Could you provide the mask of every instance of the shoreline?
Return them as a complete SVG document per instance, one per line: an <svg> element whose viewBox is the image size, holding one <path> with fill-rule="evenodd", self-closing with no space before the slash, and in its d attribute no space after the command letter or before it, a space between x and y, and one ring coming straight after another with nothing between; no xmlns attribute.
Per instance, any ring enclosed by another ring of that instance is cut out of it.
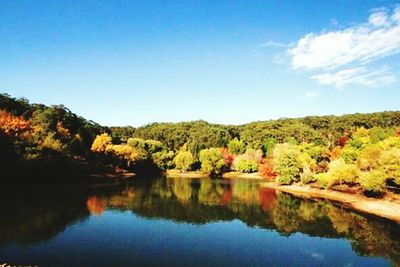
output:
<svg viewBox="0 0 400 267"><path fill-rule="evenodd" d="M182 172L174 170L169 170L165 172L165 176L168 178L210 178L210 174L209 173L193 172Z"/></svg>
<svg viewBox="0 0 400 267"><path fill-rule="evenodd" d="M267 183L261 183L262 186L304 198L312 198L329 200L343 204L347 208L355 210L363 213L377 216L394 221L400 224L400 203L383 199L377 199L355 194L351 194L333 190L313 188L309 186L291 185L278 185L275 183Z"/></svg>
<svg viewBox="0 0 400 267"><path fill-rule="evenodd" d="M235 178L244 179L248 179L261 180L265 180L267 179L261 176L257 173L249 173L231 172L227 172L222 175L222 178L227 179L237 179Z"/></svg>

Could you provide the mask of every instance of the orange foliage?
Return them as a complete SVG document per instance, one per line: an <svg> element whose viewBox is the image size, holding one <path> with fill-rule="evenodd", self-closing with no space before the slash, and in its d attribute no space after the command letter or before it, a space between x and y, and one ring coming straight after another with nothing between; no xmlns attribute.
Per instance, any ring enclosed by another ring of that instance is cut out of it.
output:
<svg viewBox="0 0 400 267"><path fill-rule="evenodd" d="M56 127L58 134L59 134L64 137L70 137L70 133L68 129L67 129L63 126L62 122L58 121Z"/></svg>
<svg viewBox="0 0 400 267"><path fill-rule="evenodd" d="M271 158L267 158L262 160L258 171L261 176L265 178L273 179L278 175L273 171L274 167L273 162Z"/></svg>
<svg viewBox="0 0 400 267"><path fill-rule="evenodd" d="M272 210L275 205L277 198L276 192L274 189L268 188L260 188L259 191L259 203L262 209L265 211Z"/></svg>
<svg viewBox="0 0 400 267"><path fill-rule="evenodd" d="M234 155L227 150L229 149L225 147L224 146L221 150L222 153L226 164L227 166L231 166L234 160Z"/></svg>
<svg viewBox="0 0 400 267"><path fill-rule="evenodd" d="M91 214L99 216L104 212L105 208L105 206L103 200L94 196L92 196L88 198L86 203L87 207L87 208Z"/></svg>
<svg viewBox="0 0 400 267"><path fill-rule="evenodd" d="M224 189L223 194L221 200L221 205L225 206L229 204L231 202L233 194L232 193L232 189L229 187L225 188Z"/></svg>
<svg viewBox="0 0 400 267"><path fill-rule="evenodd" d="M21 116L17 117L6 111L0 111L0 130L7 134L8 135L14 136L25 137L31 129L30 123Z"/></svg>
<svg viewBox="0 0 400 267"><path fill-rule="evenodd" d="M339 146L337 146L333 148L331 152L330 150L329 156L331 160L334 160L339 158L341 154L342 148Z"/></svg>

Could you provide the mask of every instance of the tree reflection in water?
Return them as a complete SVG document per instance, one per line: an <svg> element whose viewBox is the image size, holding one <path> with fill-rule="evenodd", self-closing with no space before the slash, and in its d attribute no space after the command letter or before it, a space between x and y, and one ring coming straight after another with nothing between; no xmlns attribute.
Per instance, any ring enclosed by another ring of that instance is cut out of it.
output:
<svg viewBox="0 0 400 267"><path fill-rule="evenodd" d="M7 199L0 204L2 215L0 219L0 244L15 242L24 244L51 239L70 225L87 218L91 215L100 216L105 210L114 210L131 211L137 215L147 218L158 218L194 224L204 224L216 221L228 221L239 219L251 227L256 226L260 228L275 230L285 236L300 232L311 236L333 238L345 238L350 241L353 249L362 256L383 256L400 265L400 225L386 220L362 215L346 210L327 201L316 201L301 199L260 186L257 182L236 180L229 180L161 178L150 180L139 180L120 185L106 186L82 186L70 188L53 186L32 188L4 189L1 195ZM10 193L18 190L19 194Z"/></svg>

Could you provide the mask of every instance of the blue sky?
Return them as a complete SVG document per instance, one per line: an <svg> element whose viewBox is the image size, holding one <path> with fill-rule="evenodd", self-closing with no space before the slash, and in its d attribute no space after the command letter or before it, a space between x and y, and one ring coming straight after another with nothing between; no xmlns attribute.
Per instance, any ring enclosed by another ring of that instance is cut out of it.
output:
<svg viewBox="0 0 400 267"><path fill-rule="evenodd" d="M215 123L234 124L284 117L393 110L400 110L399 70L400 64L400 2L359 0L317 1L149 1L35 1L1 0L0 5L0 92L47 104L63 104L78 114L105 125L129 125L138 126L152 122L183 121L202 119Z"/></svg>

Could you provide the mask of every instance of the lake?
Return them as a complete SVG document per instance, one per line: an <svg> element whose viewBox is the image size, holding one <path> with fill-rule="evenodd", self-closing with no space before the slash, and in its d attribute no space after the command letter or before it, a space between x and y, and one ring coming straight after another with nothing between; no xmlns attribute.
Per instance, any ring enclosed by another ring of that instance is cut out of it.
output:
<svg viewBox="0 0 400 267"><path fill-rule="evenodd" d="M161 177L153 179L139 179L125 183L84 185L3 187L1 191L0 246L0 264L31 266L375 266L388 266L400 264L400 225L386 220L349 211L328 201L316 201L298 198L260 186L258 181L167 178Z"/></svg>

